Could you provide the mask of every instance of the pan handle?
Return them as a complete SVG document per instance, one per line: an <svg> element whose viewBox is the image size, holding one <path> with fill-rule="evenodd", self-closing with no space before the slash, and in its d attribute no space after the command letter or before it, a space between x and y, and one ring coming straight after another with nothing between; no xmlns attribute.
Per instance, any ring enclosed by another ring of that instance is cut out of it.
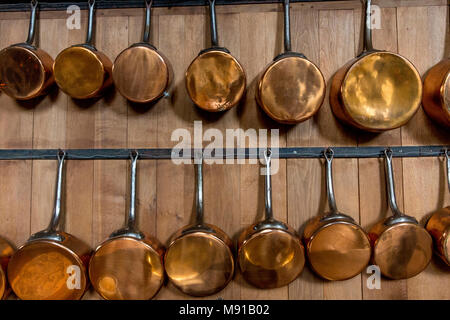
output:
<svg viewBox="0 0 450 320"><path fill-rule="evenodd" d="M144 43L148 43L150 42L151 24L151 13L153 2L153 0L147 0L145 1L146 5L146 14L145 19L144 32L143 41Z"/></svg>
<svg viewBox="0 0 450 320"><path fill-rule="evenodd" d="M393 174L392 155L392 150L390 149L386 149L385 152L385 167L386 179L388 195L389 204L392 211L393 211L394 217L401 217L405 214L401 212L398 207L396 199L395 190L395 186Z"/></svg>
<svg viewBox="0 0 450 320"><path fill-rule="evenodd" d="M31 45L32 45L33 41L34 41L36 25L36 16L38 4L38 1L36 0L32 0L31 3L31 12L29 28L28 35L26 42L26 44Z"/></svg>
<svg viewBox="0 0 450 320"><path fill-rule="evenodd" d="M93 42L93 30L94 16L94 12L95 0L88 0L89 13L88 14L88 25L86 39L86 44L92 46Z"/></svg>
<svg viewBox="0 0 450 320"><path fill-rule="evenodd" d="M332 148L329 148L324 151L324 156L326 160L326 176L327 194L328 202L330 210L330 216L333 215L339 215L339 212L337 208L335 197L333 184L332 163L334 156L334 152Z"/></svg>
<svg viewBox="0 0 450 320"><path fill-rule="evenodd" d="M203 200L204 196L203 189L203 155L201 154L202 155L197 154L195 157L196 177L197 182L196 185L197 185L196 192L196 223L198 226L202 226L204 221L204 209Z"/></svg>
<svg viewBox="0 0 450 320"><path fill-rule="evenodd" d="M272 196L271 175L271 162L272 150L268 149L264 151L264 156L266 164L265 185L265 220L268 221L273 221Z"/></svg>
<svg viewBox="0 0 450 320"><path fill-rule="evenodd" d="M371 0L363 0L365 3L365 17L364 36L363 49L361 53L362 54L369 52L374 51L372 40L372 28L371 17Z"/></svg>
<svg viewBox="0 0 450 320"><path fill-rule="evenodd" d="M217 47L218 45L217 25L216 20L215 0L209 0L210 16L210 21L211 19L210 25L211 39L211 43L212 47Z"/></svg>
<svg viewBox="0 0 450 320"><path fill-rule="evenodd" d="M449 192L450 192L450 151L449 149L445 149L445 153L447 165L447 180Z"/></svg>
<svg viewBox="0 0 450 320"><path fill-rule="evenodd" d="M291 42L290 23L290 0L284 0L284 43L285 53L287 52L291 52Z"/></svg>

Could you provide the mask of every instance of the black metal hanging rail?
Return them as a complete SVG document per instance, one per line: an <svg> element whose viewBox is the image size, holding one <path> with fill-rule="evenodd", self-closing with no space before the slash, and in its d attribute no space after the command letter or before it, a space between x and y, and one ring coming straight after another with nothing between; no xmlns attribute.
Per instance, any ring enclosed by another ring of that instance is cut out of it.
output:
<svg viewBox="0 0 450 320"><path fill-rule="evenodd" d="M131 152L135 150L139 152L140 159L148 159L159 160L176 158L189 159L193 159L198 150L189 148L185 154L182 149L65 149L67 159L78 160L120 160L129 159ZM0 160L52 160L56 159L59 150L55 149L0 149ZM445 150L450 148L450 146L394 146L389 148L393 151L393 157L405 158L410 157L439 157L445 155ZM334 155L335 158L383 158L386 147L333 147ZM271 149L274 153L273 156L283 159L318 158L322 158L325 148L321 147L296 147L292 148L287 148ZM260 157L265 148L242 148L240 149L219 149L220 151L204 153L204 158L227 159L255 159Z"/></svg>
<svg viewBox="0 0 450 320"><path fill-rule="evenodd" d="M144 0L96 0L96 8L101 9L135 8L144 7ZM87 1L44 1L39 3L39 10L66 10L69 5L76 5L83 9L87 9L88 7ZM153 7L168 7L193 6L203 6L207 5L207 0L154 0ZM30 1L20 0L22 1L0 0L0 11L28 11ZM228 5L251 4L258 4L281 3L283 0L217 0L216 5ZM291 2L310 2L341 1L343 0L291 0Z"/></svg>

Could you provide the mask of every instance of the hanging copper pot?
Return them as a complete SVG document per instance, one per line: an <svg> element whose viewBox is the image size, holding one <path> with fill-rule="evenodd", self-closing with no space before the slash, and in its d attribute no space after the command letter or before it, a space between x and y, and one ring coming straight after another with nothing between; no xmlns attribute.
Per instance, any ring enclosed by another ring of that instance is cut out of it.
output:
<svg viewBox="0 0 450 320"><path fill-rule="evenodd" d="M323 103L326 91L325 79L317 66L306 58L303 54L291 51L290 22L290 0L285 0L284 3L285 52L277 56L271 64L266 69L260 78L256 92L256 97L259 104L266 114L279 123L294 124L302 122L310 118L316 114Z"/></svg>
<svg viewBox="0 0 450 320"><path fill-rule="evenodd" d="M113 66L113 77L114 83L119 92L127 99L133 102L140 103L149 103L154 102L167 94L173 78L172 68L167 58L149 42L150 37L151 19L151 8L154 1L146 1L146 9L145 28L143 41L134 44L120 53L116 59Z"/></svg>
<svg viewBox="0 0 450 320"><path fill-rule="evenodd" d="M130 206L128 216L124 227L112 233L108 239L97 247L90 261L89 268L89 276L93 287L104 299L115 300L148 300L155 296L161 287L165 278L164 273L163 258L164 248L156 238L147 235L136 228L135 200L136 196L136 171L138 152L132 153L131 174Z"/></svg>
<svg viewBox="0 0 450 320"><path fill-rule="evenodd" d="M366 0L364 43L364 48L361 54L343 67L333 76L330 92L330 102L333 113L338 119L347 124L362 130L376 132L390 130L405 125L414 115L420 106L422 94L422 82L418 72L411 62L398 54L390 52L375 50L372 45L371 16L371 0Z"/></svg>
<svg viewBox="0 0 450 320"><path fill-rule="evenodd" d="M112 79L111 75L112 63L106 55L96 49L93 43L93 24L95 0L88 0L89 11L88 26L86 40L84 44L75 45L68 48L59 53L55 60L53 68L56 82L60 89L72 98L79 99L87 99L100 96L103 91L112 84Z"/></svg>
<svg viewBox="0 0 450 320"><path fill-rule="evenodd" d="M296 279L303 270L305 261L304 250L300 237L293 228L284 223L274 219L272 209L271 162L272 152L269 150L264 153L266 164L265 189L265 219L262 221L247 228L239 237L238 256L238 263L243 276L246 281L256 287L263 289L267 289L281 287L287 285Z"/></svg>
<svg viewBox="0 0 450 320"><path fill-rule="evenodd" d="M387 277L393 279L405 279L413 277L423 271L428 265L432 256L432 238L425 229L417 221L414 217L408 216L401 212L397 206L392 164L392 151L388 148L385 152L385 163L386 179L389 203L393 215L375 225L369 233L373 248L373 263L379 267L382 274Z"/></svg>
<svg viewBox="0 0 450 320"><path fill-rule="evenodd" d="M0 238L0 300L7 298L11 290L7 280L6 272L9 261L14 252L13 246L6 240L4 238Z"/></svg>
<svg viewBox="0 0 450 320"><path fill-rule="evenodd" d="M340 213L337 208L334 193L332 177L332 172L333 150L329 147L324 153L326 160L326 177L328 204L330 208L330 212L321 217L317 217L307 224L305 228L303 237L309 262L313 270L320 276L328 280L345 280L353 277L361 273L367 266L371 257L371 245L367 234L350 216Z"/></svg>
<svg viewBox="0 0 450 320"><path fill-rule="evenodd" d="M26 42L12 45L0 51L0 87L6 94L17 100L30 100L46 93L46 89L54 83L54 77L52 72L53 60L49 54L33 45L35 33L36 15L38 1L31 0L31 16L28 37Z"/></svg>
<svg viewBox="0 0 450 320"><path fill-rule="evenodd" d="M87 267L90 256L91 250L86 244L72 235L62 231L58 231L61 215L61 201L63 169L65 152L60 152L58 156L58 168L54 211L48 228L32 235L25 244L14 253L8 265L7 274L10 285L17 297L23 300L80 300L89 284L87 272Z"/></svg>
<svg viewBox="0 0 450 320"><path fill-rule="evenodd" d="M201 51L188 68L186 72L186 88L189 96L194 103L201 109L211 112L218 112L227 110L237 105L245 93L246 83L246 77L243 68L236 58L231 55L228 49L219 46L217 34L215 4L215 0L209 0L211 25L211 39L212 47Z"/></svg>

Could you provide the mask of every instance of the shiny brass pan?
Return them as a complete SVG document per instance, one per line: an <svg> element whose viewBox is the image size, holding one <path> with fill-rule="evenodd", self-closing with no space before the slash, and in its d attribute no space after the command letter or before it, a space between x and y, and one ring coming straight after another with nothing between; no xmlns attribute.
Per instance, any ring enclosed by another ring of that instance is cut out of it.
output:
<svg viewBox="0 0 450 320"><path fill-rule="evenodd" d="M87 35L85 44L74 45L68 48L59 53L55 60L53 68L56 82L60 89L72 98L79 99L87 99L100 96L103 91L112 84L112 77L111 75L112 63L108 57L103 53L97 50L93 44L93 24L95 0L88 0L89 9L89 13Z"/></svg>
<svg viewBox="0 0 450 320"><path fill-rule="evenodd" d="M325 80L321 72L317 66L306 58L303 54L291 51L290 25L289 8L289 0L284 0L285 30L285 52L277 56L271 64L266 69L260 78L256 92L256 97L259 104L269 117L278 122L289 124L294 124L302 122L310 118L316 114L324 101L326 90Z"/></svg>
<svg viewBox="0 0 450 320"><path fill-rule="evenodd" d="M375 50L372 45L371 16L371 0L366 0L366 15L364 47L363 52L356 58L350 61L335 74L331 83L330 96L330 102L333 113L340 120L346 124L365 131L380 132L403 126L414 116L420 105L422 96L422 82L418 72L411 62L398 54L390 52Z"/></svg>
<svg viewBox="0 0 450 320"><path fill-rule="evenodd" d="M38 2L34 0L31 3L31 14L29 32L26 42L12 45L0 51L0 87L6 94L17 100L29 100L47 93L47 89L54 83L54 78L52 69L53 63L53 59L49 54L33 45L34 38L35 34L36 14Z"/></svg>

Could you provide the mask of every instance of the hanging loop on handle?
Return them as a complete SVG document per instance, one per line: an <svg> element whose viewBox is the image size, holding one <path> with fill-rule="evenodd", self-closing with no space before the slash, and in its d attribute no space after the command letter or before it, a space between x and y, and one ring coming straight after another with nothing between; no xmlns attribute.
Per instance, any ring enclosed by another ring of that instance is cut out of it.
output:
<svg viewBox="0 0 450 320"><path fill-rule="evenodd" d="M372 20L371 13L371 0L362 0L365 1L365 17L364 38L363 49L362 53L373 51L374 51L372 40L372 27L371 18Z"/></svg>
<svg viewBox="0 0 450 320"><path fill-rule="evenodd" d="M32 0L31 3L31 13L29 27L28 36L25 44L32 45L33 41L34 41L36 25L36 16L38 4L38 1L36 0Z"/></svg>
<svg viewBox="0 0 450 320"><path fill-rule="evenodd" d="M334 156L334 152L332 148L329 148L324 151L324 156L326 160L326 176L327 194L328 202L330 210L330 215L337 215L339 214L336 203L333 184L332 163Z"/></svg>
<svg viewBox="0 0 450 320"><path fill-rule="evenodd" d="M204 196L203 189L203 155L201 154L196 154L195 156L196 180L196 187L197 185L196 192L196 224L199 226L203 225L204 217L204 211L203 200Z"/></svg>
<svg viewBox="0 0 450 320"><path fill-rule="evenodd" d="M386 173L388 197L390 207L393 213L395 218L404 216L404 214L399 210L396 199L395 190L395 186L393 174L392 157L393 153L391 149L389 148L385 150L385 173Z"/></svg>
<svg viewBox="0 0 450 320"><path fill-rule="evenodd" d="M210 25L211 39L211 43L212 47L217 47L218 45L217 25L216 20L215 0L209 0L210 14Z"/></svg>
<svg viewBox="0 0 450 320"><path fill-rule="evenodd" d="M130 203L129 212L126 223L126 228L127 228L132 231L134 231L136 227L136 191L136 180L137 162L139 155L137 151L133 151L130 155L131 160L130 189Z"/></svg>
<svg viewBox="0 0 450 320"><path fill-rule="evenodd" d="M272 198L271 174L271 162L272 150L268 149L264 151L264 156L266 164L265 189L265 219L268 220L273 220Z"/></svg>
<svg viewBox="0 0 450 320"><path fill-rule="evenodd" d="M151 13L153 2L153 0L147 0L145 1L146 5L146 12L145 21L144 32L143 41L144 43L148 43L150 42L151 24Z"/></svg>
<svg viewBox="0 0 450 320"><path fill-rule="evenodd" d="M450 192L450 150L446 148L445 151L446 160L447 164L447 180L449 192Z"/></svg>
<svg viewBox="0 0 450 320"><path fill-rule="evenodd" d="M291 52L291 43L290 24L290 0L284 0L284 41L285 53L287 52Z"/></svg>
<svg viewBox="0 0 450 320"><path fill-rule="evenodd" d="M93 30L94 16L94 12L95 0L89 0L88 3L88 11L89 9L88 18L88 25L86 39L86 44L88 45L92 45L93 39Z"/></svg>

